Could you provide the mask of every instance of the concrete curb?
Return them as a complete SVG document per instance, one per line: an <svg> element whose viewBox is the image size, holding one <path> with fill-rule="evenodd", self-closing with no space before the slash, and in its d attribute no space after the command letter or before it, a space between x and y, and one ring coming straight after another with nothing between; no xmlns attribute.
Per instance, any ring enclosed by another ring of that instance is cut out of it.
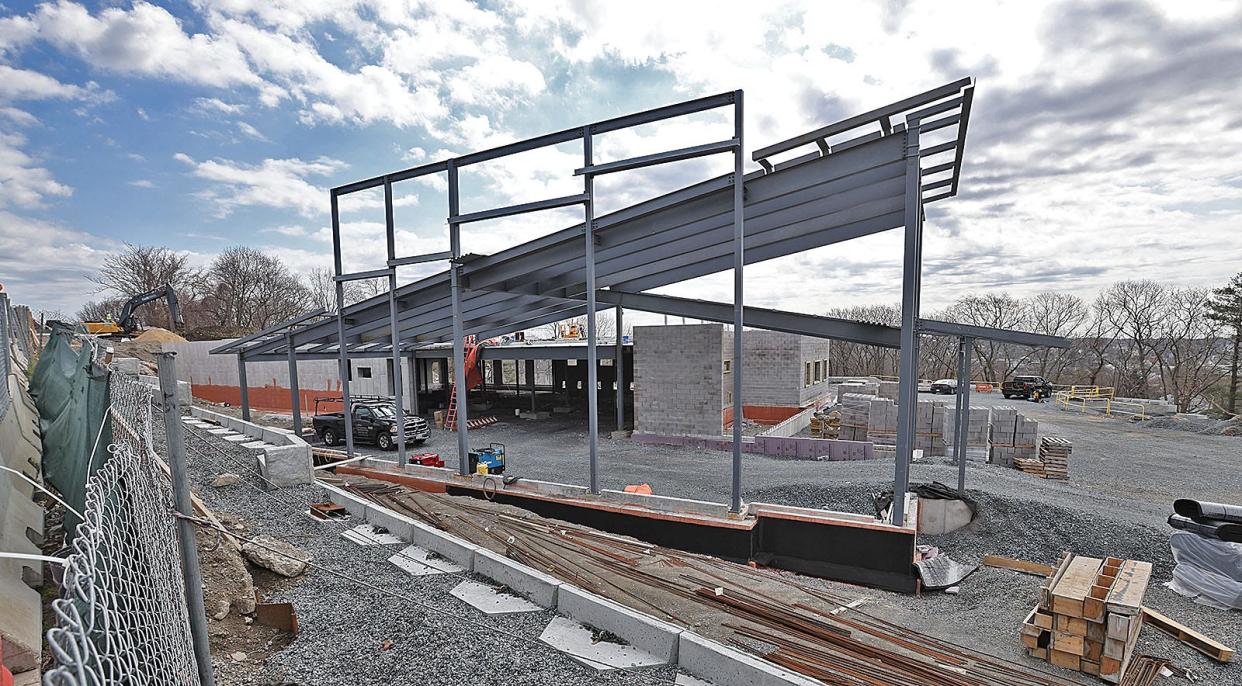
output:
<svg viewBox="0 0 1242 686"><path fill-rule="evenodd" d="M556 612L595 628L608 631L623 639L633 646L671 663L677 663L679 636L684 631L681 627L658 620L608 599L563 583L558 590Z"/></svg>
<svg viewBox="0 0 1242 686"><path fill-rule="evenodd" d="M761 659L700 636L688 631L680 633L678 651L678 667L694 676L708 680L716 686L823 686L822 682L798 674Z"/></svg>
<svg viewBox="0 0 1242 686"><path fill-rule="evenodd" d="M563 584L560 580L523 564L516 562L485 548L478 548L474 555L473 571L502 584L525 597L535 604L548 609L556 609L558 605L558 591Z"/></svg>
<svg viewBox="0 0 1242 686"><path fill-rule="evenodd" d="M821 682L802 676L759 658L734 649L571 585L542 572L325 483L317 482L328 498L344 507L354 517L386 528L393 534L441 555L466 569L504 585L540 606L595 628L609 631L640 649L667 660L689 674L708 680L716 686L823 686Z"/></svg>

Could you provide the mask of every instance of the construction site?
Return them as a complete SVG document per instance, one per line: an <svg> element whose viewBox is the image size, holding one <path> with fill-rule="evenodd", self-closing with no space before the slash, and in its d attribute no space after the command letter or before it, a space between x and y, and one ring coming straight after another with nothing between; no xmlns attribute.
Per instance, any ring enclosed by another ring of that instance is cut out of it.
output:
<svg viewBox="0 0 1242 686"><path fill-rule="evenodd" d="M1030 362L996 374L979 350L1006 349L1032 360L1083 346L1083 336L923 316L925 208L950 207L963 192L977 82L966 76L779 140L748 140L743 122L772 108L733 90L609 117L336 185L323 200L330 218L333 303L229 335L183 337L185 301L170 284L136 295L109 321L44 319L0 291L0 461L1 684L549 684L1067 686L1075 684L1242 684L1234 653L1242 638L1242 422L1236 414L1191 412L1177 396L1125 397L1113 386L1052 383ZM889 323L771 308L745 275L755 265L889 232L901 235L899 321ZM581 164L565 172L579 192L463 209L464 175L474 167L557 146L573 147ZM729 137L613 160L593 153L599 138L707 112L731 123ZM728 173L671 185L653 197L601 211L616 175L707 157L729 162ZM402 253L396 197L430 176L419 204L444 207L445 243L432 252ZM377 197L385 259L351 268L339 206L362 193ZM577 222L496 251L467 227L552 210L580 212ZM669 295L667 288L715 275L729 279L726 301ZM855 373L843 360L859 346L893 355L894 374ZM929 349L944 350L946 378L927 377ZM350 300L351 283L379 281L382 293Z"/></svg>

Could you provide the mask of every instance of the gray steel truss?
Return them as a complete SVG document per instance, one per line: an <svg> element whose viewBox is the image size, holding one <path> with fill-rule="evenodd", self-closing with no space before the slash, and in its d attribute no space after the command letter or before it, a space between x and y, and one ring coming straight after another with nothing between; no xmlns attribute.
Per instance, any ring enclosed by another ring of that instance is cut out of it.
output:
<svg viewBox="0 0 1242 686"><path fill-rule="evenodd" d="M751 157L762 169L744 174L742 91L724 93L590 124L337 187L330 192L338 295L345 280L386 276L394 287L398 266L448 259L449 269L339 310L334 317L318 312L214 349L247 360L340 358L344 401L348 407L348 359L390 356L398 369L400 357L443 357L436 344L452 340L455 384L465 388L464 337L481 340L615 307L620 331L622 307L733 324L735 359L740 360L743 330L746 326L901 348L901 399L892 522L902 524L913 433L919 335L1002 340L1022 345L1067 345L1065 339L919 319L923 207L957 194L974 87L969 77L759 149ZM906 231L901 328L744 306L743 266L901 227ZM583 144L583 193L464 213L460 210L458 170L470 165L573 140ZM734 138L623 160L599 162L591 154L595 135L725 106L733 108ZM734 171L598 217L594 213L596 176L725 152L734 156ZM396 256L393 249L392 184L430 174L448 176L449 250L426 255ZM386 268L346 274L341 272L338 197L383 186L389 250ZM491 255L465 254L461 245L461 224L554 208L582 205L584 222ZM651 294L648 290L727 270L734 272L734 302L720 303ZM622 346L599 346L592 317L587 317L588 388L595 387L595 363L603 356L618 356ZM598 394L589 393L590 489L597 492ZM740 511L741 422L734 422L731 507ZM465 474L468 444L464 398L458 404L459 470ZM734 365L734 417L741 416L741 366ZM625 424L619 383L617 427ZM347 430L347 450L352 454L352 434Z"/></svg>

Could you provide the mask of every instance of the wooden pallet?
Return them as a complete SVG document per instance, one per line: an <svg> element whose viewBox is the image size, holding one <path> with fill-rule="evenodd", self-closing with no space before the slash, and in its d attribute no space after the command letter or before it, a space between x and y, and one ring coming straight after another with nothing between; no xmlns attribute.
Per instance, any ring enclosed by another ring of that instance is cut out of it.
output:
<svg viewBox="0 0 1242 686"><path fill-rule="evenodd" d="M1022 641L1032 655L1060 667L1098 676L1115 684L1120 680L1133 653L1143 619L1142 599L1151 576L1151 563L1113 558L1100 559L1066 553L1041 588L1039 604L1029 614L1020 631Z"/></svg>

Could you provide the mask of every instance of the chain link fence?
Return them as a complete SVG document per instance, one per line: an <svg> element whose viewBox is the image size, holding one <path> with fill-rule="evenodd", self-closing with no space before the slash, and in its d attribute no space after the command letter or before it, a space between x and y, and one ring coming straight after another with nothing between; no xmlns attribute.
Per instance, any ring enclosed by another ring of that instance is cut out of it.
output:
<svg viewBox="0 0 1242 686"><path fill-rule="evenodd" d="M89 686L111 684L199 686L173 513L172 488L154 439L157 390L133 377L115 371L110 376L108 413L114 438L103 467L95 471L88 470L83 521L77 528L65 569L62 597L51 604L58 625L47 632L48 644L56 665L44 674L43 686Z"/></svg>

